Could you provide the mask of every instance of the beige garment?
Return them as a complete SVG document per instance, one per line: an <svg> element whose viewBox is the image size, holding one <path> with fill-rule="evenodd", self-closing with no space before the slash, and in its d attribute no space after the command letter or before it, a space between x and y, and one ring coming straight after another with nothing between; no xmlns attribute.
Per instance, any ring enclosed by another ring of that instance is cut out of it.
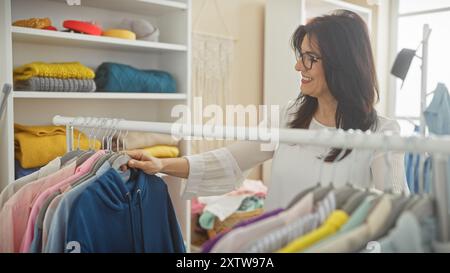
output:
<svg viewBox="0 0 450 273"><path fill-rule="evenodd" d="M145 148L153 146L160 145L178 146L178 139L170 135L153 133L135 132L129 132L125 139L125 145L127 150L134 149Z"/></svg>
<svg viewBox="0 0 450 273"><path fill-rule="evenodd" d="M41 168L37 171L33 173L16 180L15 182L7 185L3 190L0 195L0 211L6 202L20 189L27 184L34 181L47 176L54 173L60 169L61 165L61 158L57 157L46 165Z"/></svg>
<svg viewBox="0 0 450 273"><path fill-rule="evenodd" d="M390 214L392 207L392 203L390 197L384 195L379 202L375 206L372 212L368 216L364 224L350 231L339 236L325 244L317 246L314 250L314 252L321 253L347 253L356 252L366 247L369 242L368 242L376 233L382 229Z"/></svg>
<svg viewBox="0 0 450 273"><path fill-rule="evenodd" d="M231 231L222 238L213 248L211 252L215 253L232 252L236 252L242 247L274 230L294 221L295 220L313 211L313 193L308 193L305 197L300 200L295 206L275 216L262 220L251 225L239 228Z"/></svg>

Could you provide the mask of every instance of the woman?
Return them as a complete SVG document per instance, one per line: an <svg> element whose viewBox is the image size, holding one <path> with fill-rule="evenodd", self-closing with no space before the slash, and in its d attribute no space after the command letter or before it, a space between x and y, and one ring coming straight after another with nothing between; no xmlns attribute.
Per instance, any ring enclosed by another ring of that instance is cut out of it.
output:
<svg viewBox="0 0 450 273"><path fill-rule="evenodd" d="M374 186L380 190L391 189L397 192L408 192L403 165L403 153L391 153L386 157L382 152L330 149L304 145L280 144L274 152L261 151L259 143L238 143L231 146L196 155L173 159L158 159L146 156L140 151L129 152L134 159L129 162L129 167L141 169L150 174L160 172L187 179L185 197L208 195L219 195L233 190L244 178L243 172L273 157L271 184L266 202L266 209L285 207L296 194L321 182L325 184L331 182L337 187L349 182L362 187ZM398 134L400 130L397 122L378 116L373 106L378 99L378 89L374 62L367 27L362 19L354 12L339 10L330 15L315 18L298 28L293 35L292 44L297 56L296 70L301 78L300 94L296 102L289 105L281 122L281 126L308 129L335 128L369 130L376 132L392 131Z"/></svg>

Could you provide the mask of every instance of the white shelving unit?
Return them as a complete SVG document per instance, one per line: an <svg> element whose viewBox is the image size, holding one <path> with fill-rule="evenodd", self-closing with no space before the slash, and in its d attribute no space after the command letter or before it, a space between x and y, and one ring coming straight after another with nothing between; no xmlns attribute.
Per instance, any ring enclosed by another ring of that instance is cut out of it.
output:
<svg viewBox="0 0 450 273"><path fill-rule="evenodd" d="M55 45L73 47L81 47L95 49L113 49L122 51L137 52L167 52L174 51L187 52L187 46L185 45L152 42L135 40L132 41L116 38L101 36L97 36L74 33L51 31L12 26L12 37L13 41L17 42L50 45Z"/></svg>
<svg viewBox="0 0 450 273"><path fill-rule="evenodd" d="M27 98L40 99L110 99L133 100L184 100L187 98L186 94L182 94L156 93L112 93L102 92L82 93L74 92L70 93L64 92L47 92L25 91L16 91L12 94L14 98L29 99Z"/></svg>
<svg viewBox="0 0 450 273"><path fill-rule="evenodd" d="M103 62L114 62L127 64L140 69L154 69L167 71L176 79L177 93L109 93L105 92L77 93L22 91L14 91L8 99L5 115L1 121L0 140L0 188L14 181L14 123L30 125L52 124L52 118L56 115L105 117L147 121L174 122L178 117L171 117L171 110L174 105L183 104L190 105L191 47L191 0L81 0L81 6L68 6L65 0L2 0L0 5L0 84L13 82L13 69L18 66L35 61L52 62L68 62L77 61L95 70ZM135 41L65 32L42 30L12 26L12 21L33 18L49 17L56 28L62 30L62 21L69 20L96 21L102 25L103 29L114 28L125 18L138 19L145 19L160 29L159 42ZM181 185L179 180L168 176L164 176L169 188L172 198L186 241L190 242L189 204L178 197ZM182 154L189 154L188 145L182 145Z"/></svg>

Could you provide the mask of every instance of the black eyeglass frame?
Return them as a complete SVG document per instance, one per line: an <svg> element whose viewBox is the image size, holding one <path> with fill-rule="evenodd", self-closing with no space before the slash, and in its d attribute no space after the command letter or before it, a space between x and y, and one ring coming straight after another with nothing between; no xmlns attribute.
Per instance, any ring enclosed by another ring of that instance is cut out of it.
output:
<svg viewBox="0 0 450 273"><path fill-rule="evenodd" d="M303 53L300 51L296 50L296 59L297 61L301 59L303 65L307 70L311 70L314 63L316 63L323 58L314 55L311 53L307 52ZM310 59L310 66L308 67L305 63L304 55L307 55Z"/></svg>

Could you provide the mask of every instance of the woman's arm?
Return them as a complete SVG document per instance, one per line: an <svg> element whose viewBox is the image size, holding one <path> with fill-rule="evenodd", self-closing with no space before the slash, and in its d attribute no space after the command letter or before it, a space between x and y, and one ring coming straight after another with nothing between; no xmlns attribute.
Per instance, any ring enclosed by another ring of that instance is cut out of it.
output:
<svg viewBox="0 0 450 273"><path fill-rule="evenodd" d="M138 168L149 174L154 174L160 172L183 178L187 178L187 181L183 196L188 199L197 196L208 196L225 194L235 189L245 178L242 173L273 157L273 151L263 151L259 143L243 142L237 142L228 147L222 148L199 154L188 156L181 158L159 159L146 155L141 151L132 151L128 153L134 160L130 160L128 166L132 168Z"/></svg>

